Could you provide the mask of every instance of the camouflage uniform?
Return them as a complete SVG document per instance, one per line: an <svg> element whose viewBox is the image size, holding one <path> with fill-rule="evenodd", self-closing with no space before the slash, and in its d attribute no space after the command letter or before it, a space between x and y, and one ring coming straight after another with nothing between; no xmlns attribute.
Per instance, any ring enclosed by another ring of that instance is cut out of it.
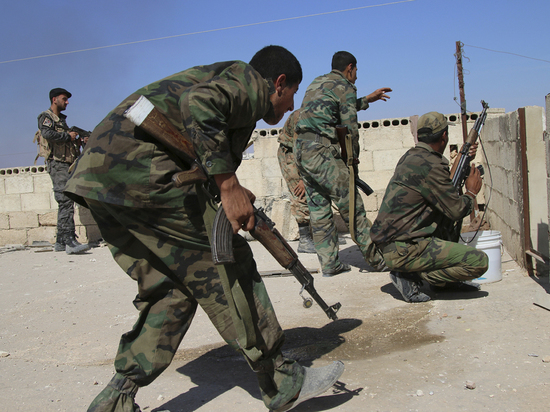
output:
<svg viewBox="0 0 550 412"><path fill-rule="evenodd" d="M452 184L447 160L427 144L420 142L399 160L392 178L389 183L377 217L371 229L372 239L383 254L386 264L390 269L400 272L417 272L420 277L435 286L444 286L448 282L455 282L475 279L483 274L488 268L488 259L485 253L472 247L445 240L449 223L463 218L471 212L474 204L472 195L468 194L460 196Z"/></svg>
<svg viewBox="0 0 550 412"><path fill-rule="evenodd" d="M278 141L280 144L278 151L278 159L282 174L291 196L291 212L299 225L309 225L309 210L307 204L306 199L297 197L294 193L294 189L302 179L297 169L294 155L295 129L296 124L299 114L299 110L295 110L289 117L285 123L283 131L279 136Z"/></svg>
<svg viewBox="0 0 550 412"><path fill-rule="evenodd" d="M181 131L187 130L199 159L210 175L236 171L256 122L272 108L269 97L274 91L272 80L265 80L247 63L232 61L188 69L142 88L126 99L95 128L66 188L72 197L88 204L117 263L139 286L134 304L141 314L133 329L122 336L115 364L117 375L90 406L90 411L135 411L133 398L138 387L149 384L169 365L193 318L197 305L201 305L220 334L233 347L241 351L257 375L265 404L273 410L285 404L300 390L303 380L303 369L297 362L282 357L281 350L284 337L247 242L240 235L233 238L237 264L218 267L212 263L207 216L208 202L196 186L175 188L171 180L173 173L190 168L124 117L123 112L143 94ZM228 296L220 270L225 270L230 283L238 286L244 297ZM248 323L243 336L236 321L239 315Z"/></svg>
<svg viewBox="0 0 550 412"><path fill-rule="evenodd" d="M296 163L305 183L314 242L321 264L323 272L333 270L340 265L338 254L338 234L333 218L331 205L333 201L345 222L349 225L349 171L341 156L335 126L344 124L352 135L354 158L359 158L359 137L357 119L357 110L366 110L369 106L366 97L358 99L355 85L348 81L339 70L332 70L330 73L316 78L307 89L300 111L300 116L296 127L297 137L295 148ZM368 263L374 266L380 265L382 260L370 238L370 229L371 223L367 218L362 198L356 188L355 199L355 215L356 241Z"/></svg>
<svg viewBox="0 0 550 412"><path fill-rule="evenodd" d="M58 116L49 109L38 115L38 126L42 135L49 143L51 150L50 156L47 160L47 170L52 180L55 199L58 203L57 226L57 235L59 242L64 235L73 236L75 232L74 213L74 202L65 195L63 191L69 177L69 168L76 159L80 153L80 148L77 143L72 141L66 121L66 115L60 113Z"/></svg>

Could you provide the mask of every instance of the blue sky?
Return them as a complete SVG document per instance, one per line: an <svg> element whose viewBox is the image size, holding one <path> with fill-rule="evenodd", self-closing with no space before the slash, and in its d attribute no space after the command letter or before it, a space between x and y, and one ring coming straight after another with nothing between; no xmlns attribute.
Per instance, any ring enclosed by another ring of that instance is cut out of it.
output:
<svg viewBox="0 0 550 412"><path fill-rule="evenodd" d="M331 57L337 50L347 50L358 58L358 95L365 95L382 86L392 87L391 101L374 103L369 110L359 113L359 120L405 117L434 110L448 114L459 112L455 62L456 40L464 43L465 92L468 111L480 111L480 99L507 112L529 105L544 106L544 96L550 92L550 47L548 41L548 23L550 4L548 0L501 1L477 0L421 0L389 2L373 0L301 0L259 1L113 0L80 1L76 0L24 0L3 2L0 29L0 168L31 166L37 151L32 139L36 130L38 114L49 107L48 92L55 87L64 87L73 94L67 109L68 123L90 130L125 97L144 85L195 65L235 59L249 61L256 51L268 44L282 45L294 53L302 64L304 78L296 97L296 107L300 106L304 91L314 77L329 72ZM85 49L92 50L47 57L36 57ZM133 42L140 42L114 47L104 47Z"/></svg>

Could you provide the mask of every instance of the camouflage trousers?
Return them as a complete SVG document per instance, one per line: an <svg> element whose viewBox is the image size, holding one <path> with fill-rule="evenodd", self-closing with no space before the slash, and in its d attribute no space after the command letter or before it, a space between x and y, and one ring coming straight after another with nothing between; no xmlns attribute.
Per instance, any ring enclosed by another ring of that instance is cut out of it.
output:
<svg viewBox="0 0 550 412"><path fill-rule="evenodd" d="M294 189L302 179L298 171L295 160L295 157L292 149L280 144L277 155L282 175L287 185L291 198L291 213L294 217L299 225L305 225L309 224L309 211L306 199L297 197L294 193Z"/></svg>
<svg viewBox="0 0 550 412"><path fill-rule="evenodd" d="M331 144L329 140L311 133L305 133L298 136L295 147L296 164L306 186L306 196L310 214L310 221L314 243L323 271L337 268L340 264L339 259L338 232L333 217L331 204L334 203L344 221L349 227L350 211L349 181L350 177L349 171L341 157L339 146L335 144ZM360 194L355 188L355 235L356 241L366 261L374 267L382 263L383 259L376 249L370 237L370 229L372 224L366 216L366 211Z"/></svg>
<svg viewBox="0 0 550 412"><path fill-rule="evenodd" d="M63 193L65 187L69 178L69 170L70 164L68 163L57 161L52 159L47 161L47 170L50 175L53 185L54 195L55 199L58 204L57 221L57 236L68 234L72 235L75 233L74 212L74 202Z"/></svg>
<svg viewBox="0 0 550 412"><path fill-rule="evenodd" d="M434 237L415 239L405 242L400 241L389 243L380 247L387 266L392 270L400 272L416 272L422 279L435 286L444 286L447 282L468 281L482 276L488 270L488 258L485 253L470 246L444 240Z"/></svg>
<svg viewBox="0 0 550 412"><path fill-rule="evenodd" d="M241 352L257 375L264 402L268 408L277 408L286 403L299 391L303 382L303 369L297 362L283 357L281 351L284 335L276 317L269 297L259 274L249 246L242 236L234 236L233 242L236 264L226 265L227 276L242 287L253 321L253 347L242 348L217 268L213 263L211 251L201 212L196 206L180 209L150 208L142 209L119 206L85 199L116 262L136 283L138 292L133 304L139 312L139 317L132 330L122 335L115 361L116 375L90 406L89 412L130 412L139 411L133 400L137 388L149 384L168 367L192 321L198 305L202 307L224 340L232 347ZM197 196L189 196L189 205L198 205Z"/></svg>

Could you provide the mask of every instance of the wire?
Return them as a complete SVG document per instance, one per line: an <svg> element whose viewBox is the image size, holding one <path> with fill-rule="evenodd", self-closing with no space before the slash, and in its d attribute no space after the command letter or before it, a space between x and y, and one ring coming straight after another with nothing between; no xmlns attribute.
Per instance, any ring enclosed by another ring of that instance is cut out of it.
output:
<svg viewBox="0 0 550 412"><path fill-rule="evenodd" d="M544 62L550 63L550 61L548 60L540 59L522 55L515 53L503 51L500 51L482 47L465 44L463 45L465 46L481 49L494 52L508 54L529 59L536 60Z"/></svg>
<svg viewBox="0 0 550 412"><path fill-rule="evenodd" d="M152 39L141 40L117 44L63 52L9 60L0 62L2 64L23 61L43 58L56 56L83 52L130 45L174 38L221 31L267 24L287 21L320 16L340 13L365 9L370 8L387 6L411 2L417 0L403 0L399 1L353 8L327 12L287 18L273 20L246 24L221 28L200 31L156 38Z"/></svg>

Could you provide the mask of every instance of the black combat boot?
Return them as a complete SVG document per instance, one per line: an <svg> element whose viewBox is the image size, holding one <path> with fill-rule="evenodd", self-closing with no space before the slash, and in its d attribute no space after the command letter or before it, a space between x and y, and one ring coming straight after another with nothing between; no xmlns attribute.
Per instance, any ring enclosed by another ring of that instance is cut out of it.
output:
<svg viewBox="0 0 550 412"><path fill-rule="evenodd" d="M300 238L299 241L298 250L297 248L298 253L316 253L314 243L311 235L309 223L304 225L299 225L299 234Z"/></svg>
<svg viewBox="0 0 550 412"><path fill-rule="evenodd" d="M66 236L59 234L58 234L56 238L56 242L54 246L54 251L57 252L65 251L66 249L65 241L64 237Z"/></svg>
<svg viewBox="0 0 550 412"><path fill-rule="evenodd" d="M64 236L65 248L66 253L69 254L77 254L82 253L87 251L92 247L88 244L83 245L76 240L76 236L73 232L73 234L68 234Z"/></svg>
<svg viewBox="0 0 550 412"><path fill-rule="evenodd" d="M409 303L416 303L429 301L431 298L427 295L420 291L419 286L421 286L422 282L416 273L403 273L394 271L390 271L390 277L391 281L401 294L405 301Z"/></svg>

